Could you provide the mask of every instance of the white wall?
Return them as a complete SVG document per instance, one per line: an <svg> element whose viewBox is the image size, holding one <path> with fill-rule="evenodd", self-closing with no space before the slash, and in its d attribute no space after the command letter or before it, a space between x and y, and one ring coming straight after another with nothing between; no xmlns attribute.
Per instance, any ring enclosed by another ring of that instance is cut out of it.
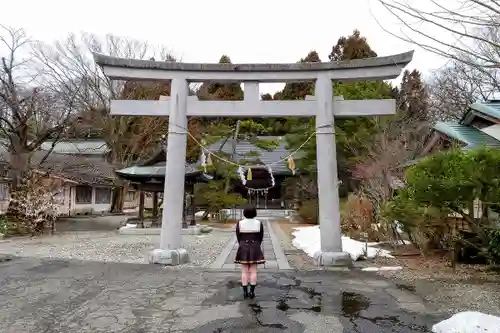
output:
<svg viewBox="0 0 500 333"><path fill-rule="evenodd" d="M70 215L80 215L100 213L109 211L111 207L111 202L102 204L103 203L95 203L96 193L96 187L92 187L91 198L91 203L76 203L76 186L71 186L71 203Z"/></svg>

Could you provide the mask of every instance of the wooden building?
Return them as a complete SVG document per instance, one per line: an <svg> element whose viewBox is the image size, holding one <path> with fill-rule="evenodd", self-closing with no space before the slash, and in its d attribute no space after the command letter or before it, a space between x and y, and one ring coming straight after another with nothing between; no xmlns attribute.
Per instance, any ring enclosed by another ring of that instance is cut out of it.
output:
<svg viewBox="0 0 500 333"><path fill-rule="evenodd" d="M257 147L249 141L243 140L238 140L235 146L234 162L243 164L243 160L248 160L250 154L259 161L260 166L251 168L252 178L244 183L239 178L235 178L231 184L234 192L238 193L259 208L272 209L286 209L286 200L282 186L285 179L294 176L288 166L287 162L283 161L289 154L285 147L284 137L262 137L258 139L266 139L280 142L279 146L269 151ZM139 217L144 220L144 211L146 192L153 192L153 219L158 220L159 207L159 200L164 191L165 170L166 158L165 149L160 149L158 153L145 163L116 171L118 176L131 182L134 187L140 190ZM190 224L194 224L194 184L201 182L207 182L219 176L204 174L200 161L195 164L189 164L185 166L185 195L191 198L185 206L185 216L190 216ZM223 140L209 146L208 150L218 156L226 156L232 154L233 147L232 140ZM244 167L244 176L248 177L248 169Z"/></svg>
<svg viewBox="0 0 500 333"><path fill-rule="evenodd" d="M55 143L48 141L43 143L39 149L32 154L32 164L42 173L48 173L47 177L57 180L61 185L54 191L54 196L59 204L59 216L71 216L108 213L111 207L115 174L113 166L107 161L108 148L103 140L61 140ZM0 169L4 170L4 174L0 175L0 213L5 213L8 207L10 199L9 186L9 180L7 176L9 153L6 148L7 144L2 144L0 148ZM135 190L130 190L124 198L124 209L134 209L138 206Z"/></svg>

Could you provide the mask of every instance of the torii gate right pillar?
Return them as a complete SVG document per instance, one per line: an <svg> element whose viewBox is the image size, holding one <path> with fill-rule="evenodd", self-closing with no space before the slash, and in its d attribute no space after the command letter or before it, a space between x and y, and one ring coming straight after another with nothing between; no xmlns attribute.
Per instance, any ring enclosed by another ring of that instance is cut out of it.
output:
<svg viewBox="0 0 500 333"><path fill-rule="evenodd" d="M316 81L315 92L315 97L317 105L316 126L317 172L319 211L320 237L321 251L315 254L314 258L318 265L323 266L339 266L352 265L350 254L342 251L341 230L338 183L337 159L336 148L333 105L333 92L332 81L327 75L320 75Z"/></svg>

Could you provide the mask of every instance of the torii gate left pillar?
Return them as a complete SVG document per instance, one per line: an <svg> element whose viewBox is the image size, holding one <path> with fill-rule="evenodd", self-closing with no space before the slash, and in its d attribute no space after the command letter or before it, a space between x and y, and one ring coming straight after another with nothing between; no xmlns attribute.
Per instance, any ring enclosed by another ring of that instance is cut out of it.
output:
<svg viewBox="0 0 500 333"><path fill-rule="evenodd" d="M269 64L194 64L123 59L94 54L95 59L109 78L127 80L172 80L171 96L168 100L146 101L114 100L111 104L111 115L146 116L169 116L164 197L160 247L150 253L150 262L171 265L176 265L188 262L188 253L181 245L181 233L186 149L187 143L187 116L210 117L251 117L316 116L316 128L319 210L321 241L321 251L315 255L316 262L322 266L348 265L352 263L349 254L342 251L338 187L338 180L334 125L334 117L373 116L395 114L395 100L373 100L345 101L341 98L333 98L332 80L344 81L395 79L411 60L414 52L409 52L398 55L349 61L320 63ZM290 82L295 81L315 81L315 96L302 101L260 101L258 82ZM189 95L189 82L244 82L244 101L198 101L196 97Z"/></svg>

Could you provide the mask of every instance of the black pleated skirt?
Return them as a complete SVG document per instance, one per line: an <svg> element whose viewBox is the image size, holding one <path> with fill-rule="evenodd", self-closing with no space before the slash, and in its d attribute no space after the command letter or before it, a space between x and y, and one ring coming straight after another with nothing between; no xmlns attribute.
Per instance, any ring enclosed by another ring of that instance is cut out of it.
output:
<svg viewBox="0 0 500 333"><path fill-rule="evenodd" d="M261 264L265 263L265 261L260 242L251 240L242 240L239 244L235 260L235 263L242 264Z"/></svg>

